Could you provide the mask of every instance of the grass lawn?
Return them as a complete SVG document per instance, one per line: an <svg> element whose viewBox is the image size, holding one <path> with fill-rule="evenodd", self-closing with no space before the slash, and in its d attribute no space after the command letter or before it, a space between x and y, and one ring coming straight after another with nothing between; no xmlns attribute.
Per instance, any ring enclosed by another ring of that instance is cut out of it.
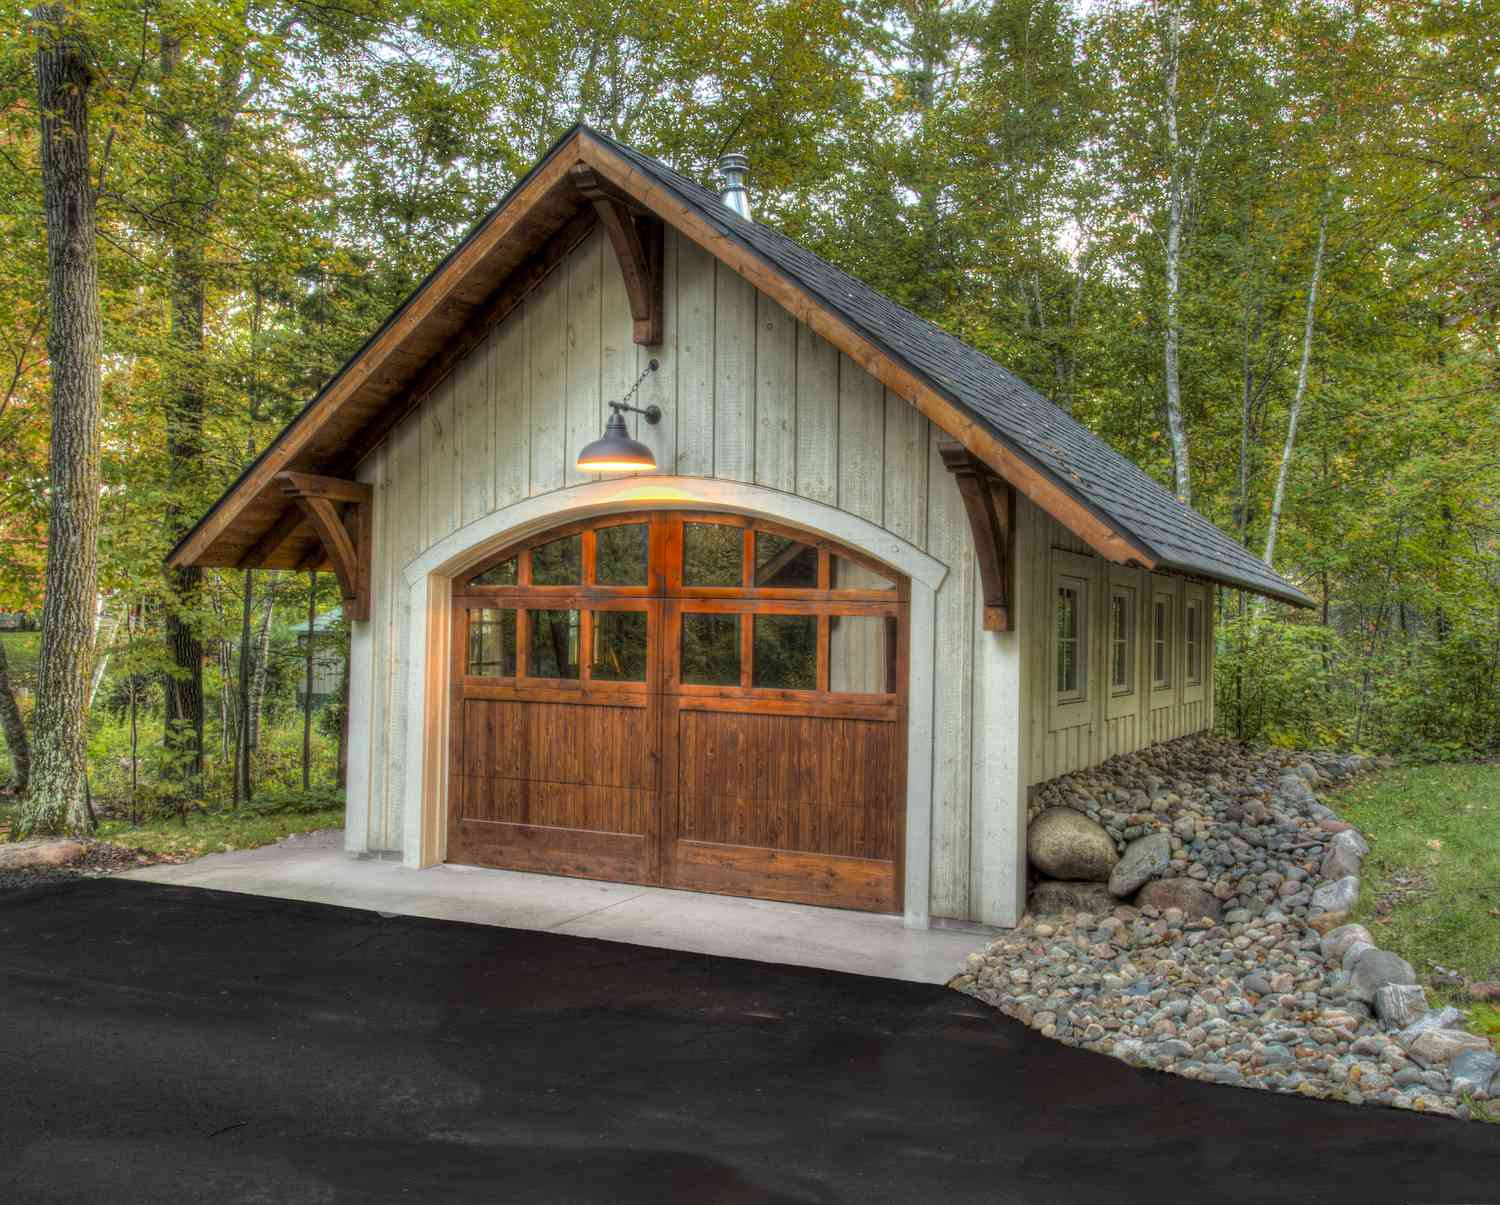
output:
<svg viewBox="0 0 1500 1205"><path fill-rule="evenodd" d="M1422 975L1430 975L1434 963L1460 972L1469 980L1500 980L1500 765L1456 764L1402 767L1362 780L1341 794L1337 801L1339 813L1366 834L1373 850L1366 861L1360 905L1354 919L1369 926L1379 944L1404 956Z"/></svg>
<svg viewBox="0 0 1500 1205"><path fill-rule="evenodd" d="M265 812L248 810L189 813L186 826L176 819L155 819L137 828L122 820L104 820L95 835L99 839L177 859L188 859L211 853L253 848L273 843L290 835L343 826L344 808L340 807L303 813Z"/></svg>
<svg viewBox="0 0 1500 1205"><path fill-rule="evenodd" d="M30 680L35 674L40 645L40 632L8 632L0 633L0 641L4 642L7 665L11 675Z"/></svg>
<svg viewBox="0 0 1500 1205"><path fill-rule="evenodd" d="M1461 973L1467 981L1500 980L1500 765L1455 764L1401 767L1361 780L1334 799L1340 813L1368 837L1372 852L1365 862L1360 903L1353 919L1370 928L1377 944L1403 956L1427 983L1430 999L1466 1004L1455 990L1432 984L1434 963ZM1500 1051L1500 1008L1478 1003L1469 1008L1471 1030L1486 1035ZM1487 1120L1500 1120L1500 1111L1482 1110Z"/></svg>

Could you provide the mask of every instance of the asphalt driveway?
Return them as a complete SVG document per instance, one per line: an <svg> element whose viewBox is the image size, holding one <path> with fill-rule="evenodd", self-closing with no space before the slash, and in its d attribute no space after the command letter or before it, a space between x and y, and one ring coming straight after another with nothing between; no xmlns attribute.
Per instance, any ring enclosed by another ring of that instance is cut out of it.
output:
<svg viewBox="0 0 1500 1205"><path fill-rule="evenodd" d="M1500 1128L1198 1084L1064 1047L941 987L666 951L560 935L373 914L318 905L135 882L100 880L57 883L0 895L0 1201L277 1202L381 1201L555 1203L1072 1202L1494 1202L1500 1199Z"/></svg>

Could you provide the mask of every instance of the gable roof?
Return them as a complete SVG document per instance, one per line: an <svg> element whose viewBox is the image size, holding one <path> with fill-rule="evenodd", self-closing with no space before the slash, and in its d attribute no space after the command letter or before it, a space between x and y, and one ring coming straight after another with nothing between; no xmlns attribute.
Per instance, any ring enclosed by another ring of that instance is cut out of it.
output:
<svg viewBox="0 0 1500 1205"><path fill-rule="evenodd" d="M584 161L617 188L705 247L834 343L1109 559L1201 577L1309 607L1311 600L1024 381L981 352L897 304L770 227L744 220L725 207L710 189L581 124L563 135L529 174L467 236L183 539L168 559L173 564L274 563L248 560L277 522L292 527L270 478L285 468L349 471L352 452L368 453L370 424L390 426L425 370L430 378L441 347L477 318L494 315L500 282L535 258L537 247L580 221L574 214L589 207L567 181L567 168ZM305 539L284 541L277 564L313 546ZM237 540L223 538L234 520L242 518ZM343 435L333 447L325 432Z"/></svg>

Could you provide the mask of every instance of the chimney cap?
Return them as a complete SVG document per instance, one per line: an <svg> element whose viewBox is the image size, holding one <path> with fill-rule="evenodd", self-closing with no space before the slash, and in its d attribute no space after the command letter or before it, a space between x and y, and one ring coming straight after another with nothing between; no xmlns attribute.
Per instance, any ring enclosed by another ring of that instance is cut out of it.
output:
<svg viewBox="0 0 1500 1205"><path fill-rule="evenodd" d="M743 153L731 152L722 155L719 161L719 173L722 180L720 199L730 210L746 220L751 220L751 210L746 178L749 167L748 157Z"/></svg>

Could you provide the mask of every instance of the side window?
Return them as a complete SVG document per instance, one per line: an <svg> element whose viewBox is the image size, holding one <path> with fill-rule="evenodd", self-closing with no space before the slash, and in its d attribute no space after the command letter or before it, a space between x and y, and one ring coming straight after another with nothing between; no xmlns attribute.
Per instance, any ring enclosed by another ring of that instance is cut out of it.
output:
<svg viewBox="0 0 1500 1205"><path fill-rule="evenodd" d="M1186 684L1196 686L1202 684L1202 661L1203 601L1201 597L1194 597L1187 601L1184 614L1184 648L1185 660L1184 671Z"/></svg>
<svg viewBox="0 0 1500 1205"><path fill-rule="evenodd" d="M1056 589L1054 635L1056 701L1060 703L1076 702L1086 698L1087 630L1087 583L1081 579L1068 576L1058 576Z"/></svg>
<svg viewBox="0 0 1500 1205"><path fill-rule="evenodd" d="M1109 618L1109 631L1110 685L1112 693L1120 695L1133 693L1135 686L1135 641L1136 637L1135 590L1124 586L1116 586L1111 588Z"/></svg>
<svg viewBox="0 0 1500 1205"><path fill-rule="evenodd" d="M1157 594L1154 599L1151 649L1152 655L1152 683L1154 688L1162 689L1172 685L1172 628L1173 596L1169 594Z"/></svg>

